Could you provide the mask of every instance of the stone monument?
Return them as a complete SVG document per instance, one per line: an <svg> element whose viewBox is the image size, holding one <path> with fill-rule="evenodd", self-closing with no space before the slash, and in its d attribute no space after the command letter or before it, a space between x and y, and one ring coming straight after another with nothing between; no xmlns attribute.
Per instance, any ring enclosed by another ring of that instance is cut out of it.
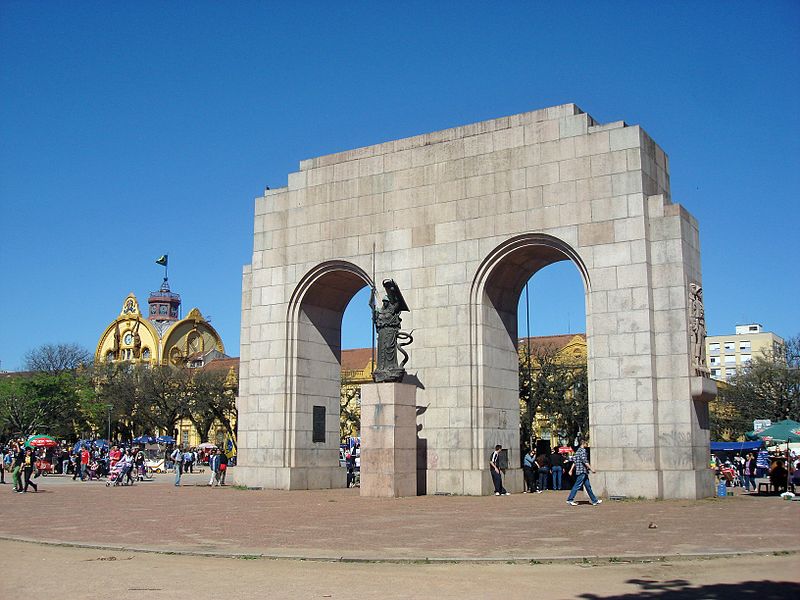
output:
<svg viewBox="0 0 800 600"><path fill-rule="evenodd" d="M668 156L640 126L619 121L601 124L571 103L301 161L285 187L269 190L256 200L253 256L243 273L243 289L237 482L248 485L284 489L344 487L346 474L338 465L338 424L342 313L357 290L376 283L368 271L392 275L415 310L404 317L404 325L415 332L414 369L418 473L426 493L487 494L493 489L486 463L496 443L509 449L509 465L519 465L517 302L525 282L539 270L556 261L570 261L580 274L585 288L592 464L599 472L591 478L597 493L658 498L696 498L712 494L712 476L706 467L709 445L707 400L714 396L713 382L697 368L698 312L690 306L690 284L702 285L698 223L685 208L671 200ZM507 489L521 491L522 477L514 467L506 474Z"/></svg>

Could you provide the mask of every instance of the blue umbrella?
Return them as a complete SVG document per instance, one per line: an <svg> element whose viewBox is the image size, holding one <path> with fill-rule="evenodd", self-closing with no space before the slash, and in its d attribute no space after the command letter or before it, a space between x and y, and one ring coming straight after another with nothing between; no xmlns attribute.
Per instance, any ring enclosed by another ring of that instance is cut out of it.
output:
<svg viewBox="0 0 800 600"><path fill-rule="evenodd" d="M73 449L73 453L77 453L80 449L84 447L89 448L91 444L91 440L80 440L74 445Z"/></svg>
<svg viewBox="0 0 800 600"><path fill-rule="evenodd" d="M152 436L147 435L143 435L133 439L132 442L136 444L151 444L156 443L156 439Z"/></svg>
<svg viewBox="0 0 800 600"><path fill-rule="evenodd" d="M98 448L104 449L109 447L110 445L108 441L104 439L98 439L93 442L94 445Z"/></svg>
<svg viewBox="0 0 800 600"><path fill-rule="evenodd" d="M170 445L175 443L175 438L171 436L165 435L161 436L156 437L157 443Z"/></svg>

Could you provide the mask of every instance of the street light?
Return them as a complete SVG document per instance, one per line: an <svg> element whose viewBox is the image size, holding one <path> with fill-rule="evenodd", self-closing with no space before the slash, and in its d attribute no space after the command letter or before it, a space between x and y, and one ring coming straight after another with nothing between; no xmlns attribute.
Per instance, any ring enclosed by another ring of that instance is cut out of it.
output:
<svg viewBox="0 0 800 600"><path fill-rule="evenodd" d="M111 444L111 410L114 406L111 404L106 405L108 418L107 422L108 428L108 434L107 438L106 438L109 444Z"/></svg>

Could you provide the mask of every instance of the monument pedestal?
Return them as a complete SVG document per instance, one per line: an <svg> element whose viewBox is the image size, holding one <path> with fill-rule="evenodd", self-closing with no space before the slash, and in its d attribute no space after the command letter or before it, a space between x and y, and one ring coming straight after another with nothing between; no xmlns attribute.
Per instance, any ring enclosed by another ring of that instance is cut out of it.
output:
<svg viewBox="0 0 800 600"><path fill-rule="evenodd" d="M375 383L361 386L361 432L360 495L370 497L392 497L415 496L417 492L416 439L416 386L402 383Z"/></svg>

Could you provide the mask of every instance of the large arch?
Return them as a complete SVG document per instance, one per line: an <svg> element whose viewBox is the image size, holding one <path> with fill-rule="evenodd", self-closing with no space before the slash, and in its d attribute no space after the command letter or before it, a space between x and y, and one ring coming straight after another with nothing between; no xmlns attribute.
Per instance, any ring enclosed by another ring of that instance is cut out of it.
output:
<svg viewBox="0 0 800 600"><path fill-rule="evenodd" d="M473 444L473 468L480 469L488 452L498 443L510 450L510 464L519 465L519 405L517 304L520 294L526 283L536 272L553 263L568 260L574 264L581 275L586 295L587 341L591 343L589 300L590 283L589 272L582 258L568 243L554 236L542 233L532 232L510 238L489 252L478 268L470 290L471 413ZM591 398L591 360L589 366ZM489 481L484 481L483 487L488 489Z"/></svg>
<svg viewBox="0 0 800 600"><path fill-rule="evenodd" d="M277 405L259 404L258 410L271 425L273 433L265 459L256 469L262 472L254 475L259 480L273 482L271 486L283 489L323 489L344 487L345 479L339 466L339 421L341 374L341 327L343 314L352 297L363 287L372 285L372 280L365 271L353 263L339 260L323 262L308 270L291 292L287 305L283 353L285 357L282 380L286 383L277 399ZM317 429L315 438L315 418L319 418L320 411L324 411L324 431Z"/></svg>
<svg viewBox="0 0 800 600"><path fill-rule="evenodd" d="M571 103L302 161L285 188L272 189L256 200L252 263L244 268L239 409L240 465L235 476L241 483L279 489L336 486L327 443L311 441L313 406L325 407L333 431L333 383L338 377L340 314L354 290L370 282L367 265L377 281L391 276L402 289L411 311L403 316L403 328L416 332L407 369L417 388L418 475L428 493L483 494L490 490L487 448L498 441L515 451L518 432L514 303L527 276L551 262L571 259L582 275L585 287L590 370L592 459L599 472L592 483L600 493L653 497L702 497L713 491L707 468L708 432L706 403L714 388L690 349L690 325L699 312L689 293L702 283L697 220L671 199L667 156L641 128L619 121L602 125Z"/></svg>

